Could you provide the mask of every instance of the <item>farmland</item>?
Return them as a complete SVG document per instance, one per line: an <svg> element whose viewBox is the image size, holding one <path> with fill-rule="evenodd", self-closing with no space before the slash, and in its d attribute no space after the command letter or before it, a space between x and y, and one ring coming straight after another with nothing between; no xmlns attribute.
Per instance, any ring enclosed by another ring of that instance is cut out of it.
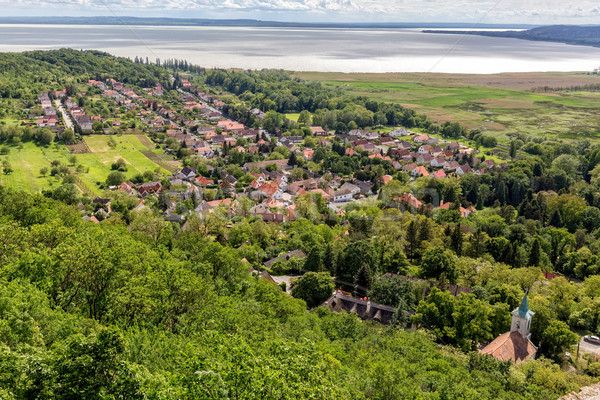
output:
<svg viewBox="0 0 600 400"><path fill-rule="evenodd" d="M83 171L76 172L82 183L95 194L101 194L100 186L111 171L111 164L120 158L125 160L128 168L125 174L129 180L137 174L150 171L165 175L170 173L165 167L171 166L174 171L174 163L159 149L152 149L147 138L134 135L113 136L116 145L109 146L109 137L102 135L90 135L83 138L90 152L75 155L76 163L71 165L71 154L65 145L57 143L47 147L40 147L30 142L24 143L21 149L15 146L10 147L9 154L2 156L2 160L7 160L13 168L13 172L9 174L0 176L0 180L3 185L17 189L33 192L38 192L44 189L52 189L60 186L60 180L48 174L42 177L39 170L44 167L49 168L52 161L59 161L65 165L70 165L72 172L76 171L76 165L84 166ZM155 163L143 153L155 154L160 163Z"/></svg>
<svg viewBox="0 0 600 400"><path fill-rule="evenodd" d="M552 135L567 139L596 138L600 130L600 118L597 114L597 105L600 98L600 92L582 91L539 91L541 87L556 88L600 84L600 76L581 73L511 73L491 75L392 73L386 74L356 74L300 72L294 75L307 80L315 80L327 85L338 86L353 94L404 105L426 115L435 122L456 121L471 129L479 129L495 133L501 139L512 133L520 133L539 136Z"/></svg>

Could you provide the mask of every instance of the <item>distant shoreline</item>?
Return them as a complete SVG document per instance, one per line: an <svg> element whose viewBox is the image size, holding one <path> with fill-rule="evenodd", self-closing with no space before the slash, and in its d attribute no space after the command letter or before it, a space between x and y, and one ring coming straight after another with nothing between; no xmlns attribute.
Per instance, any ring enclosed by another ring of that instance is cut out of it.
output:
<svg viewBox="0 0 600 400"><path fill-rule="evenodd" d="M521 39L526 40L562 43L572 45L578 45L596 47L600 47L600 26L554 25L556 26L548 26L538 27L523 31L508 30L504 31L492 31L456 30L451 31L447 30L433 30L431 29L423 30L423 33L446 34L472 35L492 37Z"/></svg>
<svg viewBox="0 0 600 400"><path fill-rule="evenodd" d="M251 27L293 27L316 28L360 28L364 29L391 28L427 28L466 29L527 29L540 25L512 24L482 24L454 23L409 23L405 22L391 23L316 23L294 22L267 21L247 19L194 19L172 18L144 18L124 16L125 17L0 17L0 24L44 24L77 25L131 25L154 26L222 26Z"/></svg>

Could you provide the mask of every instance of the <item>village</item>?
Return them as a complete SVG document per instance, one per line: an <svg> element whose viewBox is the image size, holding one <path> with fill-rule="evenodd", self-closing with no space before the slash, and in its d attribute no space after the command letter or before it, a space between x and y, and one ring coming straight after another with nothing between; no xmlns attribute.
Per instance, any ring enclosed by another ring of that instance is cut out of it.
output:
<svg viewBox="0 0 600 400"><path fill-rule="evenodd" d="M420 178L444 179L472 174L481 175L493 168L506 168L506 162L498 163L477 155L478 151L457 141L449 141L401 128L382 133L372 130L353 129L344 134L326 131L319 126L306 126L304 136L287 134L281 131L269 132L261 126L266 114L257 108L251 110L255 123L249 127L227 116L223 111L226 104L216 96L194 86L186 78L181 78L179 88L165 97L166 90L159 84L152 88L135 89L113 79L104 81L92 80L84 83L88 92L69 97L66 89L49 94L44 92L38 97L44 116L34 117L37 127L53 128L60 138L64 129L72 128L78 139L91 134L119 134L129 127L144 128L150 138L175 158L182 155L202 160L202 173L190 163L176 168L170 176L143 183L126 180L110 188L140 198L136 210L147 208L149 198L161 199L164 218L170 222L184 223L188 215L210 213L220 206L229 215L250 214L269 222L283 223L297 219L295 200L301 195L319 196L336 215L343 216L345 204L377 196L379 188L389 183L399 172L410 182ZM302 167L313 161L322 149L330 150L334 143L343 149L343 157L368 158L367 163L387 165L386 173L376 177L377 182L361 180L356 176L326 171L318 173ZM408 191L393 197L398 205L414 212L426 206L434 210L453 208L453 203L438 200L436 204L427 204ZM84 104L98 104L84 99L90 94L100 96L104 103L111 103L130 119L126 122L111 115L95 115L99 107L89 109ZM93 209L84 208L85 218L97 222L109 217L111 212L110 200L99 196L92 201ZM240 167L233 172L223 162L225 156L234 154ZM475 206L458 206L461 216L466 217L475 210ZM287 149L286 157L273 157L274 149Z"/></svg>

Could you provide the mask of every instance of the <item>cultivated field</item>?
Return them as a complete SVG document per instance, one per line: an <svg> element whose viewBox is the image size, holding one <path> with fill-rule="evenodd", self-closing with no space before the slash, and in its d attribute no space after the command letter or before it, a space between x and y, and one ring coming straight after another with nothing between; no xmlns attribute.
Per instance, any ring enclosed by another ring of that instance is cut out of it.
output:
<svg viewBox="0 0 600 400"><path fill-rule="evenodd" d="M124 173L128 179L139 173L143 173L146 171L151 171L169 175L169 171L161 167L142 154L151 150L141 142L139 137L135 135L109 136L103 135L91 135L84 137L84 141L91 152L76 155L78 162L89 168L88 172L80 175L83 181L94 190L100 183L104 182L107 176L111 171L111 164L122 157L126 162L129 169ZM118 145L114 148L109 145L109 139L112 137Z"/></svg>
<svg viewBox="0 0 600 400"><path fill-rule="evenodd" d="M501 139L510 133L523 133L535 135L557 135L562 138L573 139L585 137L593 138L600 137L600 117L599 112L600 92L570 91L540 91L535 89L545 87L554 88L600 84L600 76L581 73L511 73L490 75L393 73L383 74L357 74L298 72L296 76L308 80L316 80L328 85L338 86L356 95L364 95L375 99L402 104L428 116L435 122L457 121L472 129L476 128L497 133Z"/></svg>
<svg viewBox="0 0 600 400"><path fill-rule="evenodd" d="M98 135L84 136L85 145L89 148L89 152L76 154L76 165L70 165L70 157L73 155L65 145L54 143L48 147L40 147L30 142L24 143L22 149L11 145L9 154L0 156L0 161L8 160L14 171L7 175L0 173L0 183L6 186L31 192L39 192L45 189L53 189L61 185L60 180L47 174L45 177L40 174L40 168L47 167L50 171L52 161L58 160L64 165L68 165L73 172L77 171L75 166L81 164L86 168L86 172L79 172L75 174L80 180L76 183L82 191L97 195L101 193L100 184L104 182L111 171L111 164L121 157L127 162L128 170L125 174L128 179L139 173L150 171L166 175L175 170L175 163L159 149L150 148L151 142L146 139L133 135L114 136ZM111 136L117 144L114 148L108 145L108 141ZM155 154L156 163L144 154Z"/></svg>

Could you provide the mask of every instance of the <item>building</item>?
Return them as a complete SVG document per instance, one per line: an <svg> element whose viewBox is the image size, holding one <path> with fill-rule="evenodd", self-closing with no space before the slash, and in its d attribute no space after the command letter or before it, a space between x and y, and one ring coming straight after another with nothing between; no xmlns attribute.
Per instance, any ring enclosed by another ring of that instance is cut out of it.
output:
<svg viewBox="0 0 600 400"><path fill-rule="evenodd" d="M346 295L338 291L323 303L324 306L329 307L332 311L337 312L345 311L349 313L353 313L363 320L374 320L383 324L387 325L391 323L395 312L395 308L381 304L375 303L367 300Z"/></svg>
<svg viewBox="0 0 600 400"><path fill-rule="evenodd" d="M528 308L527 295L525 295L519 307L512 311L512 321L510 331L499 336L484 348L480 350L480 354L487 354L502 361L506 361L510 360L516 363L520 363L535 357L538 348L531 342L530 337L531 322L532 318L535 313Z"/></svg>

